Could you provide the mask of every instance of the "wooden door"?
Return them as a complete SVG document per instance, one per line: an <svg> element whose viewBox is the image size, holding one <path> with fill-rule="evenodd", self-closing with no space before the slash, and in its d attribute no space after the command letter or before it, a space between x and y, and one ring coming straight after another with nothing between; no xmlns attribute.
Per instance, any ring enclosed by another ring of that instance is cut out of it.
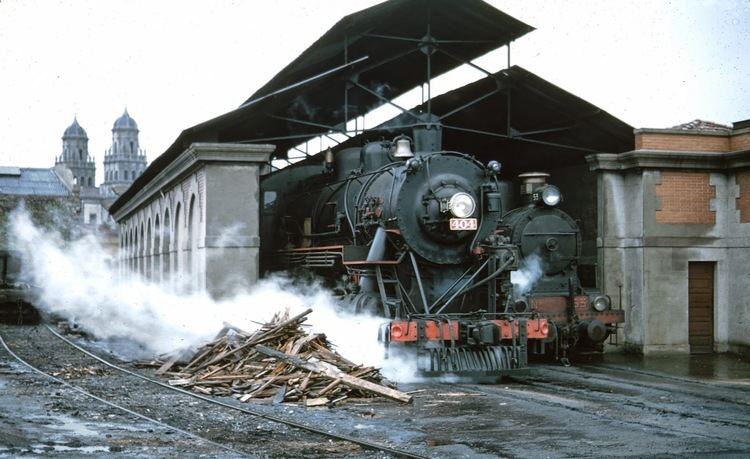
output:
<svg viewBox="0 0 750 459"><path fill-rule="evenodd" d="M713 353L714 329L713 325L714 311L714 282L715 262L689 262L689 290L688 294L689 320L689 344L691 353Z"/></svg>

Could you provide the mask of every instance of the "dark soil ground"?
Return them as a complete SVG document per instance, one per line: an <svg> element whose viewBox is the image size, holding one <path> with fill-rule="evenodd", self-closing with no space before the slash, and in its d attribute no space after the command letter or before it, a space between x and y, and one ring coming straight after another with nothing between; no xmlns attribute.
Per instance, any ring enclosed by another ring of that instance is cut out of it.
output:
<svg viewBox="0 0 750 459"><path fill-rule="evenodd" d="M528 376L490 385L431 381L400 386L401 390L415 391L413 405L402 405L386 400L358 400L333 409L251 403L242 406L428 457L750 457L750 362L731 355L687 356L647 358L613 354L567 367L550 364L537 364ZM58 340L42 326L1 327L0 333L13 350L36 365L99 396L171 425L165 427L117 410L28 370L0 348L0 457L32 456L75 457L390 457L385 453L368 450L351 443L333 440L171 392L104 367ZM186 435L175 428L203 437L233 450Z"/></svg>

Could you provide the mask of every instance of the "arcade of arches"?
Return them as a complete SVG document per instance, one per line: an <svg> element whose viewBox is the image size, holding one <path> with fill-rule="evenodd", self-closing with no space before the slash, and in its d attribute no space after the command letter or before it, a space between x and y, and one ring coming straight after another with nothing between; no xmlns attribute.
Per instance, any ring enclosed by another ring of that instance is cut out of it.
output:
<svg viewBox="0 0 750 459"><path fill-rule="evenodd" d="M187 292L207 290L213 297L229 296L240 286L252 284L258 277L258 199L260 170L267 162L274 146L264 145L211 144L201 143L192 145L132 196L125 196L113 206L115 219L120 225L120 261L121 275L138 275L155 282L169 285L180 291ZM220 236L231 228L233 235L230 242Z"/></svg>

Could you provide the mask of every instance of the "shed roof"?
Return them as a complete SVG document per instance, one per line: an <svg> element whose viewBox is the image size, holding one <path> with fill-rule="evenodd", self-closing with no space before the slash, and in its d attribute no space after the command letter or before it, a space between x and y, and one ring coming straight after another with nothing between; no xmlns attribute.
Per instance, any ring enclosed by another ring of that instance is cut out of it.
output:
<svg viewBox="0 0 750 459"><path fill-rule="evenodd" d="M585 155L597 152L617 153L632 150L634 143L633 127L594 105L566 91L519 66L514 66L432 99L431 112L439 117L443 130L443 149L464 152L485 160L500 159L506 171L521 172L535 168L546 169L577 163L583 164ZM340 147L357 146L369 141L392 137L405 131L415 121L408 115L402 114L361 135L349 140ZM414 113L426 110L425 104L414 108Z"/></svg>
<svg viewBox="0 0 750 459"><path fill-rule="evenodd" d="M6 171L0 171L0 194L22 196L39 196L62 197L70 196L70 192L61 179L53 169L33 168L4 168L5 169L16 169L20 173L5 173Z"/></svg>
<svg viewBox="0 0 750 459"><path fill-rule="evenodd" d="M344 121L366 113L384 103L383 97L394 98L428 80L426 61L429 53L431 77L436 76L457 67L530 32L534 28L479 0L390 0L345 17L266 84L253 94L238 108L213 119L184 130L172 145L150 165L112 207L114 213L139 188L150 180L192 143L253 141L276 144L276 154L285 155L287 150L328 130L343 126Z"/></svg>

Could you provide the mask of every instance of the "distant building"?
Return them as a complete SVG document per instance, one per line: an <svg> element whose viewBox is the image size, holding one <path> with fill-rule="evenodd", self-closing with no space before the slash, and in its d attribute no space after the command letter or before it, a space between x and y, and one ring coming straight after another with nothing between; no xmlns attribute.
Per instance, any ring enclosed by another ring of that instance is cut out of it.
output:
<svg viewBox="0 0 750 459"><path fill-rule="evenodd" d="M95 187L95 177L96 167L95 162L90 156L88 150L88 137L86 132L79 124L75 116L74 121L64 132L62 138L63 146L63 150L60 156L56 158L55 165L63 165L68 168L72 172L76 183L82 187Z"/></svg>
<svg viewBox="0 0 750 459"><path fill-rule="evenodd" d="M23 205L35 224L43 228L55 229L61 233L64 238L69 238L81 229L77 224L80 202L78 193L81 188L76 185L72 188L68 186L73 180L70 170L61 167L51 168L34 168L0 167L0 284L4 285L19 281L20 263L17 259L10 235L7 233L9 217L14 210Z"/></svg>
<svg viewBox="0 0 750 459"><path fill-rule="evenodd" d="M115 122L112 129L112 144L105 154L104 163L104 181L98 188L95 183L96 169L96 161L89 155L87 133L74 117L73 123L63 132L63 152L56 158L55 166L67 168L71 172L72 182L68 184L69 189L76 185L81 188L78 196L80 203L80 223L92 230L105 231L104 224L110 232L116 230L116 224L107 210L117 197L132 184L136 177L142 173L147 163L144 151L140 149L138 137L139 130L135 121L126 110Z"/></svg>
<svg viewBox="0 0 750 459"><path fill-rule="evenodd" d="M112 131L112 145L105 155L104 162L104 181L101 186L101 192L103 196L116 197L131 185L136 178L142 174L147 165L145 152L140 149L138 135L139 131L136 122L128 113L126 109L122 116L115 121Z"/></svg>

